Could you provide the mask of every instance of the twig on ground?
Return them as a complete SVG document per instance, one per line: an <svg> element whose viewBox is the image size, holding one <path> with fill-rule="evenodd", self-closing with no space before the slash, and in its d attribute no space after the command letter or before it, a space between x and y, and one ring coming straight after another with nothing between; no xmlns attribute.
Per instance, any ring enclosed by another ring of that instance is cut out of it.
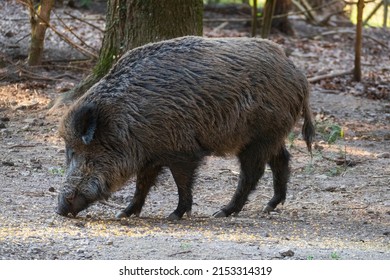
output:
<svg viewBox="0 0 390 280"><path fill-rule="evenodd" d="M34 144L15 144L17 145L13 145L9 147L8 148L8 149L21 148L26 148L35 147L38 145Z"/></svg>
<svg viewBox="0 0 390 280"><path fill-rule="evenodd" d="M191 250L187 250L189 251L183 251L175 253L168 255L168 257L172 257L178 255L190 253L193 251Z"/></svg>
<svg viewBox="0 0 390 280"><path fill-rule="evenodd" d="M347 29L342 29L340 30L335 30L323 32L323 33L311 36L306 36L309 38L311 37L316 38L324 36L339 34L350 34L355 35L356 31ZM381 41L367 34L364 34L363 37L366 38L370 39L375 42L384 47L388 49L389 47L388 45Z"/></svg>
<svg viewBox="0 0 390 280"><path fill-rule="evenodd" d="M309 82L313 83L324 79L337 77L340 76L349 75L353 73L353 69L350 69L350 70L338 72L336 72L328 74L321 75L309 78L308 79Z"/></svg>
<svg viewBox="0 0 390 280"><path fill-rule="evenodd" d="M112 208L118 209L122 209L123 207L120 206L120 205L106 201L103 200L99 202L102 204L108 206Z"/></svg>
<svg viewBox="0 0 390 280"><path fill-rule="evenodd" d="M229 23L230 22L226 21L222 23L213 29L212 32L217 32L221 30L226 27Z"/></svg>

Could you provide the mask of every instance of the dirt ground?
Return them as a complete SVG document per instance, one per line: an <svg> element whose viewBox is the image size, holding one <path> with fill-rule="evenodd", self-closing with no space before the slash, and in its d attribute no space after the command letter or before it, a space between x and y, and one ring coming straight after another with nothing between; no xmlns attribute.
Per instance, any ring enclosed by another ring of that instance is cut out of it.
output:
<svg viewBox="0 0 390 280"><path fill-rule="evenodd" d="M87 73L88 63L72 64L58 60L79 58L77 53L49 32L45 55L48 62L44 68L29 69L22 65L27 53L28 38L22 39L29 31L28 21L16 20L27 16L26 11L12 0L0 2L0 102L0 259L247 259L390 259L390 101L390 30L371 29L369 35L377 41L365 38L363 48L363 83L352 82L348 75L325 79L312 83L311 103L317 127L317 133L313 158L307 152L299 134L300 122L286 142L292 155L291 167L292 171L286 203L271 214L264 214L260 211L272 195L272 174L268 169L241 213L235 217L212 219L211 215L230 200L238 180L239 168L234 158L209 157L201 167L194 189L193 217L173 222L165 219L177 205L177 193L171 175L165 171L149 195L140 218L114 219L115 212L126 206L134 191L133 179L105 203L97 203L73 219L61 217L54 212L65 169L64 142L57 136L57 126L64 109L48 114L48 105L62 92L72 87ZM316 38L308 37L308 30L317 34L329 30L329 27L314 28L299 21L295 21L296 37L288 37L275 33L271 39L282 44L295 62L311 77L349 69L353 66L353 33L340 33ZM247 36L249 31L205 26L205 36ZM89 26L78 23L74 27L83 34L86 41L98 48L101 34ZM104 22L100 14L66 8L55 10L60 17L66 11L82 16L96 17L95 24L103 27Z"/></svg>

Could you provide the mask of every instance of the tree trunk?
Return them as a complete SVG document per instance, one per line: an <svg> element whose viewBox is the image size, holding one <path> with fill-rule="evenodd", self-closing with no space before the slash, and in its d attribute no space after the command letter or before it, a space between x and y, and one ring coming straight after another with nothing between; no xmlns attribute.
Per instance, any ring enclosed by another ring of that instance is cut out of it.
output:
<svg viewBox="0 0 390 280"><path fill-rule="evenodd" d="M294 32L290 22L287 16L283 16L283 17L273 19L272 23L272 27L287 35L291 36L294 35ZM274 14L274 16L283 15L285 15L289 13L292 7L292 1L290 0L276 0L276 4Z"/></svg>
<svg viewBox="0 0 390 280"><path fill-rule="evenodd" d="M268 38L269 35L271 30L272 18L274 14L276 2L278 0L266 0L266 2L264 8L264 13L262 27L261 37L264 38Z"/></svg>
<svg viewBox="0 0 390 280"><path fill-rule="evenodd" d="M276 29L285 34L290 36L295 34L288 19L287 14L291 9L292 5L292 0L266 0L264 8L264 13L262 31L262 37L267 38L271 31L271 27ZM273 18L275 16L280 16L285 15L281 17Z"/></svg>
<svg viewBox="0 0 390 280"><path fill-rule="evenodd" d="M251 36L254 37L256 36L257 24L257 0L253 0L252 15L252 25Z"/></svg>
<svg viewBox="0 0 390 280"><path fill-rule="evenodd" d="M362 21L364 5L364 0L358 0L357 9L357 20L356 31L355 52L355 58L354 69L353 73L354 81L360 82L361 80L361 57L362 37L362 29L363 25Z"/></svg>
<svg viewBox="0 0 390 280"><path fill-rule="evenodd" d="M159 1L145 0L108 0L107 4L106 25L106 29L101 48L98 61L91 74L83 81L71 91L66 93L56 101L56 105L71 102L80 97L93 85L103 77L117 60L127 51L150 42L155 42L167 39L189 35L202 35L203 0L163 0Z"/></svg>
<svg viewBox="0 0 390 280"><path fill-rule="evenodd" d="M28 58L28 64L31 66L40 65L42 60L44 45L45 33L47 28L47 24L50 20L50 16L51 10L54 5L54 0L42 0L37 10L35 10L33 0L25 1L29 6L30 12L31 34L31 41L29 53Z"/></svg>

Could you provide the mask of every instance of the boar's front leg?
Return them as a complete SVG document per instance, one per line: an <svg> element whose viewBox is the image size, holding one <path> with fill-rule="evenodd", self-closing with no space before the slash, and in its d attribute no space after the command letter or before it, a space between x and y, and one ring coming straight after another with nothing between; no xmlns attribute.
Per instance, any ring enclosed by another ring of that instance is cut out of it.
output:
<svg viewBox="0 0 390 280"><path fill-rule="evenodd" d="M201 159L196 157L189 157L185 160L169 164L169 167L171 171L173 177L178 189L179 200L178 204L177 209L168 216L168 220L177 220L181 219L185 212L189 217L191 216L192 204L193 200L192 193L192 187L194 180L195 171L199 165Z"/></svg>
<svg viewBox="0 0 390 280"><path fill-rule="evenodd" d="M162 166L149 165L141 169L141 171L137 173L136 190L131 202L125 209L116 214L116 218L128 217L134 214L138 217L143 206L147 195L150 189L155 183L156 179L162 168Z"/></svg>

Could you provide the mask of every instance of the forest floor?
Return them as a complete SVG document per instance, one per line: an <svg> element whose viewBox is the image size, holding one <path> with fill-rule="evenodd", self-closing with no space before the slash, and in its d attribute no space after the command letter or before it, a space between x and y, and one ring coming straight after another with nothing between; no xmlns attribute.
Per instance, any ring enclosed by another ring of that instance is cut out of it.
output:
<svg viewBox="0 0 390 280"><path fill-rule="evenodd" d="M322 259L390 259L390 29L366 29L367 36L362 44L363 82L351 82L352 77L347 75L324 79L312 83L311 104L317 128L313 158L309 156L299 135L300 123L296 127L286 143L292 155L292 171L286 203L270 214L264 214L260 211L272 194L272 174L268 169L239 216L224 218L211 218L212 214L229 201L237 183L239 168L234 158L209 157L201 167L194 188L193 217L173 222L165 219L177 204L177 192L170 174L165 172L149 195L140 217L117 220L113 217L119 209L125 207L134 190L133 180L111 197L107 203L96 203L73 219L56 215L57 193L62 184L65 167L64 142L57 136L57 127L64 108L48 115L48 106L56 97L76 84L91 68L90 61L78 61L82 56L49 31L45 49L45 67L29 68L24 65L28 47L29 21L26 9L12 1L0 1L0 259ZM340 28L310 26L299 20L293 20L296 36L288 37L275 33L270 38L283 45L293 61L311 77L352 69L354 56L353 33L348 32L317 36L326 31L340 31ZM87 43L98 49L103 33L82 22L66 21ZM218 25L205 27L205 36L249 36L249 27ZM104 28L104 16L91 11L62 8L55 10L57 16L66 17L65 12L88 19L100 27ZM344 137L340 137L340 130L344 131ZM351 27L342 30L354 31ZM61 23L53 21L60 28Z"/></svg>

